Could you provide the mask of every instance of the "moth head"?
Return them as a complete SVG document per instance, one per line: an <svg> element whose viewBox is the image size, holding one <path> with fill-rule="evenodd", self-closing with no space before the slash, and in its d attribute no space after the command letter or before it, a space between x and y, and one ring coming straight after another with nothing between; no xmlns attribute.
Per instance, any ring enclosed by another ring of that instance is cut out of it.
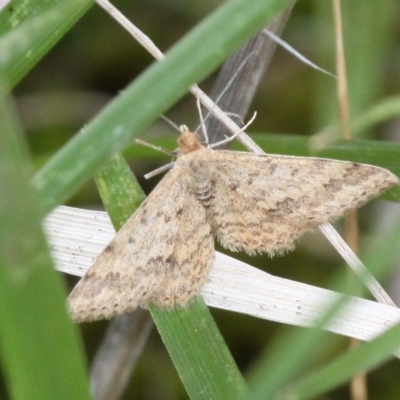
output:
<svg viewBox="0 0 400 400"><path fill-rule="evenodd" d="M203 146L200 141L199 138L198 134L190 131L189 130L184 124L180 128L181 134L178 139L179 153L181 155L186 154L191 152L202 148Z"/></svg>

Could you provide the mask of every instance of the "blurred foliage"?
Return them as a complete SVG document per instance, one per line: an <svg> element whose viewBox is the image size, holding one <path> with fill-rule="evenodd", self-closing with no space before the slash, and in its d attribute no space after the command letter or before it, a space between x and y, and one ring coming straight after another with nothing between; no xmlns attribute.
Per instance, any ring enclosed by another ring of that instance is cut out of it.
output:
<svg viewBox="0 0 400 400"><path fill-rule="evenodd" d="M13 93L37 169L59 149L110 100L154 61L129 35L99 7L94 6L83 17L17 86ZM360 116L370 107L399 92L400 86L399 28L400 6L395 0L369 1L362 2L344 2L344 28L352 112ZM309 68L279 47L251 108L259 113L250 130L256 132L310 136L337 120L336 81ZM121 0L116 3L119 9L142 30L164 51L170 47L217 6L214 1L133 1ZM283 38L304 55L329 71L334 71L334 36L332 22L332 8L330 2L300 1L289 20ZM263 256L243 259L273 274L319 286L327 286L332 273L341 265L341 260L319 235L310 234L301 241L297 250L287 256L271 260ZM301 330L218 310L211 310L222 333L239 367L245 373L271 342L283 332ZM187 397L167 353L160 340L158 334L154 331L124 398L183 399ZM386 400L400 397L398 378L400 366L397 360L376 369L369 376L370 398ZM360 211L362 233L361 246L367 243L368 237L398 217L374 202ZM196 126L198 118L193 97L189 96L167 114L177 124ZM399 140L400 120L390 119L361 132L365 136L375 139ZM148 151L131 148L126 153L129 161L138 178L165 160L158 159L152 162L140 156ZM347 345L346 339L326 333L329 345L313 359L314 369L337 354ZM102 207L93 183L89 183L70 200L71 205L90 208ZM105 323L84 324L82 328L90 357L99 343ZM171 133L171 128L161 121L141 135L145 140ZM347 388L343 387L330 393L324 399L347 399ZM148 193L158 179L154 179L150 182L141 182ZM208 92L212 84L214 76L206 80L201 86ZM301 153L303 144L299 144L297 154Z"/></svg>

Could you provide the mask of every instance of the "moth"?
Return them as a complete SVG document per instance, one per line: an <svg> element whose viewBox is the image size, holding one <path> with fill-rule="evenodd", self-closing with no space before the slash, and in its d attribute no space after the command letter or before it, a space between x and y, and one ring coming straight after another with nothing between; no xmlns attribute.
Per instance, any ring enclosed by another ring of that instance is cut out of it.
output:
<svg viewBox="0 0 400 400"><path fill-rule="evenodd" d="M74 289L69 298L70 313L75 321L98 320L133 311L137 306L146 307L150 304L166 309L178 306L185 306L198 295L214 262L214 239L218 240L222 246L233 251L243 251L249 254L266 253L272 256L291 250L301 235L323 223L335 221L350 210L356 209L398 182L398 178L386 169L357 163L318 158L277 155L262 155L246 152L214 150L201 143L196 133L184 129L178 140L179 154L172 168L105 249Z"/></svg>

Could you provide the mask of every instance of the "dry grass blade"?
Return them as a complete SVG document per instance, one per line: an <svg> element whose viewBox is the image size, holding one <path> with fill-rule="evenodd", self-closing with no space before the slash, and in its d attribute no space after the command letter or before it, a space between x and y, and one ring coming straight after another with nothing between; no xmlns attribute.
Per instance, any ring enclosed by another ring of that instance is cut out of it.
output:
<svg viewBox="0 0 400 400"><path fill-rule="evenodd" d="M300 326L313 326L324 312L340 295L331 291L276 277L218 252L215 264L210 273L208 280L202 290L202 295L208 305L278 322ZM98 255L98 249L104 248L115 234L107 215L103 212L75 209L67 207L59 207L46 219L45 227L52 249L53 257L59 270L71 274L83 275ZM352 297L339 315L334 318L327 329L340 334L368 341L400 321L400 309L358 298ZM80 264L79 269L75 266L78 261Z"/></svg>

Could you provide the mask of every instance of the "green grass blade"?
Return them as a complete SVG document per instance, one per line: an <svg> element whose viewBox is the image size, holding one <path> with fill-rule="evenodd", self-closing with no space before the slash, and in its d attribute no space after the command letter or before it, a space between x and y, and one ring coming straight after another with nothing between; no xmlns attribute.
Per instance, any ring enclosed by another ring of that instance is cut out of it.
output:
<svg viewBox="0 0 400 400"><path fill-rule="evenodd" d="M115 228L119 230L122 226L145 199L145 195L136 178L125 161L121 154L116 154L113 159L97 172L95 176L95 180L101 197Z"/></svg>
<svg viewBox="0 0 400 400"><path fill-rule="evenodd" d="M167 312L151 308L151 312L158 329L190 397L192 400L213 399L248 399L252 398L246 384L235 363L209 311L202 298L198 298L185 309L177 309Z"/></svg>
<svg viewBox="0 0 400 400"><path fill-rule="evenodd" d="M2 84L7 85L6 90L14 87L59 40L87 10L94 1L86 0L77 2L73 0L66 0L62 2L54 1L14 1L0 13L0 30L2 34L0 40L0 74L3 78Z"/></svg>
<svg viewBox="0 0 400 400"><path fill-rule="evenodd" d="M367 110L363 114L356 118L354 120L352 124L353 132L354 136L360 135L360 133L372 127L382 123L388 122L399 117L400 115L400 96L390 96L392 97L385 98Z"/></svg>
<svg viewBox="0 0 400 400"><path fill-rule="evenodd" d="M88 387L83 359L76 330L72 325L66 311L65 302L66 294L59 274L54 270L39 218L37 197L32 187L28 182L29 169L26 148L7 106L4 102L0 106L0 119L3 123L0 138L0 214L0 347L3 368L9 392L13 399L51 400L58 399L89 399Z"/></svg>
<svg viewBox="0 0 400 400"><path fill-rule="evenodd" d="M250 37L264 24L291 2L287 0L233 0L226 3L193 30L169 52L165 60L154 64L109 105L77 135L36 174L33 181L43 197L44 205L46 211L70 197L106 159L119 151L178 99L183 96L194 82L202 80L220 64L225 58Z"/></svg>
<svg viewBox="0 0 400 400"><path fill-rule="evenodd" d="M380 365L384 362L393 357L392 353L396 351L400 345L400 324L397 324L372 341L356 347L340 357L333 362L308 377L303 379L291 388L280 393L278 398L314 399L323 394L348 381L357 373L366 372Z"/></svg>

